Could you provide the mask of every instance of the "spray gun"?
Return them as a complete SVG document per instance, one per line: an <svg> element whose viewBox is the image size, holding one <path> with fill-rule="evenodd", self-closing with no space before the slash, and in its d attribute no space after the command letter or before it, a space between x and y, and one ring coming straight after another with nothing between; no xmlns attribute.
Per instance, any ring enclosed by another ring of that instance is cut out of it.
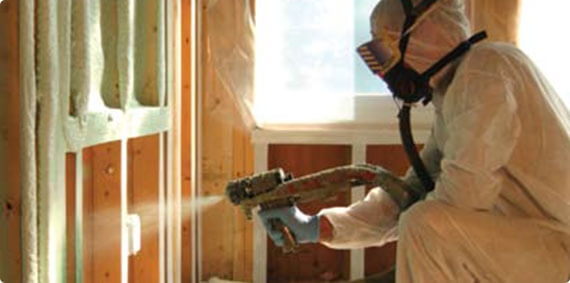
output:
<svg viewBox="0 0 570 283"><path fill-rule="evenodd" d="M247 218L252 219L252 210L258 207L263 210L292 206L296 204L331 198L340 192L347 191L356 186L378 186L385 190L399 206L403 210L422 197L424 192L415 190L395 175L379 166L367 164L336 167L294 179L292 175L279 168L235 180L229 182L226 188L226 195L234 205L239 205ZM294 234L278 219L270 220L271 225L282 232L285 239L283 249L285 253L295 251L297 244Z"/></svg>

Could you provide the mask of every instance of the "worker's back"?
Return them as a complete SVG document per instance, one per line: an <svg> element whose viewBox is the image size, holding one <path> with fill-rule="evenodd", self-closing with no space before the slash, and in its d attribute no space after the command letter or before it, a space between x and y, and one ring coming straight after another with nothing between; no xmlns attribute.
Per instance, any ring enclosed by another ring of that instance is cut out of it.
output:
<svg viewBox="0 0 570 283"><path fill-rule="evenodd" d="M512 95L506 98L515 100L505 102L515 105L516 117L511 126L519 127L515 145L506 166L497 171L502 180L500 196L493 208L497 212L501 214L527 216L540 218L555 219L570 225L570 163L570 115L566 107L553 88L527 56L510 44L496 43L484 43L474 48L464 59L471 61L470 72L486 72L480 76L493 76L493 79L501 80L506 89L497 91L511 91ZM493 140L493 146L502 146L501 141ZM456 74L460 80L462 68L459 67ZM482 140L486 137L476 137Z"/></svg>

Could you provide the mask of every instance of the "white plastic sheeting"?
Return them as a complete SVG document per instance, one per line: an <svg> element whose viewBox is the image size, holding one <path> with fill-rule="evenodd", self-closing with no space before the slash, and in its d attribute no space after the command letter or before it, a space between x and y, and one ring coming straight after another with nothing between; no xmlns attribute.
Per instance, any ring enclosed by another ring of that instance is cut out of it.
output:
<svg viewBox="0 0 570 283"><path fill-rule="evenodd" d="M206 45L202 50L208 60L212 61L216 75L239 112L244 124L253 129L256 123L253 114L254 69L255 55L254 30L254 20L251 8L252 3L248 0L237 1L209 0L203 13L205 27L208 31L204 41Z"/></svg>

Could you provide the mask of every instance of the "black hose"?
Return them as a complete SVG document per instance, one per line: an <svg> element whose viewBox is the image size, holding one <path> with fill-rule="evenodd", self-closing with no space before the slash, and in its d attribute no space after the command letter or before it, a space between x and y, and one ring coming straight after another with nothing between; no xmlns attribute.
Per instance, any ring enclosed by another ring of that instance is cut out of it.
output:
<svg viewBox="0 0 570 283"><path fill-rule="evenodd" d="M401 140L410 162L416 174L420 180L425 189L426 193L432 191L435 186L433 181L418 153L413 137L411 130L410 121L410 108L411 108L409 104L405 104L400 111L398 116L399 118L399 124ZM425 196L418 196L419 200Z"/></svg>

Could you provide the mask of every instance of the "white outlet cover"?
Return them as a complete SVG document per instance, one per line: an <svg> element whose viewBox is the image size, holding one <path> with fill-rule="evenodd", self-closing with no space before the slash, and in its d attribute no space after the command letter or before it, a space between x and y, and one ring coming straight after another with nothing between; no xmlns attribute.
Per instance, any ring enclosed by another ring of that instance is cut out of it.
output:
<svg viewBox="0 0 570 283"><path fill-rule="evenodd" d="M139 215L135 214L129 214L127 217L127 227L128 235L129 251L129 255L136 255L140 251L141 247L141 220Z"/></svg>

